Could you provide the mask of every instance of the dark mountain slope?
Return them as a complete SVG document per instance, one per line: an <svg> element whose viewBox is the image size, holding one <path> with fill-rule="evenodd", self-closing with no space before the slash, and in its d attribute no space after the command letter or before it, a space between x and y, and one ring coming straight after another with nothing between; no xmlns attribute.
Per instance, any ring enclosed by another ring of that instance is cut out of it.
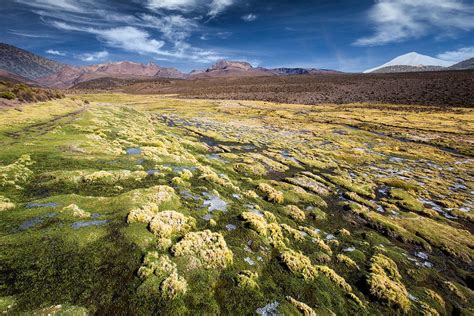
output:
<svg viewBox="0 0 474 316"><path fill-rule="evenodd" d="M55 73L62 69L65 65L39 56L27 51L8 44L0 43L0 69L8 72L17 75L33 80L37 78L50 75Z"/></svg>

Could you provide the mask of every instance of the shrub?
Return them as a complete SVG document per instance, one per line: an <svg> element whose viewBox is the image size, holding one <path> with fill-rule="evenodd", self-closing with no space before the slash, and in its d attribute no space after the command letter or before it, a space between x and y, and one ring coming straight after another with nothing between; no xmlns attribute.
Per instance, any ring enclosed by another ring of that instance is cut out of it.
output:
<svg viewBox="0 0 474 316"><path fill-rule="evenodd" d="M168 256L164 255L159 255L156 251L147 253L144 259L143 264L138 271L138 276L143 279L146 279L154 275L158 281L162 280L160 287L160 292L162 297L167 300L172 300L181 295L185 294L187 290L187 283L185 279L178 275L176 264L172 262Z"/></svg>
<svg viewBox="0 0 474 316"><path fill-rule="evenodd" d="M257 272L252 272L248 270L244 270L239 273L236 278L237 283L238 287L245 288L255 289L259 287L258 282L257 284L258 274Z"/></svg>
<svg viewBox="0 0 474 316"><path fill-rule="evenodd" d="M134 209L128 214L127 218L127 222L130 223L138 222L145 223L149 223L153 218L158 211L158 205L154 203L149 203L140 208Z"/></svg>
<svg viewBox="0 0 474 316"><path fill-rule="evenodd" d="M312 264L309 258L304 255L300 252L295 251L290 249L286 249L288 250L283 251L280 257L282 261L289 270L296 275L301 276L306 280L310 281L315 279L318 275L318 271L316 269Z"/></svg>
<svg viewBox="0 0 474 316"><path fill-rule="evenodd" d="M167 300L173 300L179 296L184 295L187 291L187 283L185 279L174 272L163 281L160 286L160 290L163 298Z"/></svg>
<svg viewBox="0 0 474 316"><path fill-rule="evenodd" d="M258 196L256 192L252 190L246 190L248 191L244 191L243 194L246 197L251 199L255 199L259 197Z"/></svg>
<svg viewBox="0 0 474 316"><path fill-rule="evenodd" d="M153 274L159 277L165 277L177 271L176 266L169 258L168 256L164 255L160 255L155 251L146 254L143 261L143 265L139 269L137 275L142 278L147 278Z"/></svg>
<svg viewBox="0 0 474 316"><path fill-rule="evenodd" d="M333 282L347 293L352 293L352 289L350 285L346 282L344 278L340 276L332 269L326 266L315 266L316 271L320 272L330 279Z"/></svg>
<svg viewBox="0 0 474 316"><path fill-rule="evenodd" d="M224 268L233 263L233 253L228 247L222 235L218 233L214 233L209 230L187 233L182 240L172 247L172 253L176 256L191 256L197 259L202 267L207 269L214 268Z"/></svg>
<svg viewBox="0 0 474 316"><path fill-rule="evenodd" d="M284 200L283 193L275 189L271 186L268 184L264 183L260 183L257 188L261 193L263 193L266 199L271 202L281 204Z"/></svg>
<svg viewBox="0 0 474 316"><path fill-rule="evenodd" d="M287 205L284 209L285 214L292 218L293 219L299 221L304 221L306 218L305 212L301 210L298 206L294 205Z"/></svg>
<svg viewBox="0 0 474 316"><path fill-rule="evenodd" d="M285 241L281 227L278 223L271 223L267 225L267 230L268 238L269 244L278 249L284 249L286 248Z"/></svg>
<svg viewBox="0 0 474 316"><path fill-rule="evenodd" d="M91 214L81 209L75 204L70 204L70 205L63 208L62 211L65 212L71 213L72 216L84 219L85 218L90 218L91 216Z"/></svg>
<svg viewBox="0 0 474 316"><path fill-rule="evenodd" d="M410 308L410 302L408 297L408 293L405 287L401 282L401 276L394 261L382 254L378 254L371 258L370 274L368 279L368 283L371 295L379 299L389 306L399 308L406 313Z"/></svg>
<svg viewBox="0 0 474 316"><path fill-rule="evenodd" d="M0 92L0 98L5 98L3 99L11 100L16 99L16 95L12 92L10 91L2 91L4 92Z"/></svg>
<svg viewBox="0 0 474 316"><path fill-rule="evenodd" d="M336 255L336 260L341 263L345 264L348 268L359 270L359 268L355 261L354 261L350 258L345 255L341 254L337 254L339 255Z"/></svg>
<svg viewBox="0 0 474 316"><path fill-rule="evenodd" d="M195 219L191 217L187 217L181 213L174 211L164 211L159 213L154 216L150 223L150 230L156 235L161 238L167 238L171 237L175 235L181 235L189 231L195 227L196 223Z"/></svg>
<svg viewBox="0 0 474 316"><path fill-rule="evenodd" d="M25 154L18 159L14 162L8 165L4 166L0 166L0 187L8 187L12 186L18 189L22 189L20 185L26 183L33 174L33 172L27 167L35 163L34 162L29 155Z"/></svg>
<svg viewBox="0 0 474 316"><path fill-rule="evenodd" d="M340 228L337 232L338 235L342 236L347 237L351 236L351 234L347 229L343 228L341 230Z"/></svg>
<svg viewBox="0 0 474 316"><path fill-rule="evenodd" d="M245 175L252 176L262 176L266 174L267 172L264 166L259 163L248 164L244 163L237 163L233 165L233 169L237 172Z"/></svg>
<svg viewBox="0 0 474 316"><path fill-rule="evenodd" d="M436 302L437 303L442 307L444 308L445 306L445 302L443 298L436 292L430 289L426 289L425 291L426 295Z"/></svg>
<svg viewBox="0 0 474 316"><path fill-rule="evenodd" d="M267 238L268 243L274 247L278 249L285 249L285 240L282 231L281 226L276 222L276 218L273 214L268 212L264 212L265 215L263 216L250 212L244 212L240 215L246 222L250 227L260 235ZM268 223L266 219L272 222Z"/></svg>
<svg viewBox="0 0 474 316"><path fill-rule="evenodd" d="M424 302L420 302L421 314L421 315L426 316L438 316L440 315L436 309L430 306L426 303Z"/></svg>
<svg viewBox="0 0 474 316"><path fill-rule="evenodd" d="M250 227L252 229L262 236L266 236L267 234L267 222L263 216L250 212L242 212L241 216L246 222Z"/></svg>
<svg viewBox="0 0 474 316"><path fill-rule="evenodd" d="M7 198L1 195L0 196L0 211L4 211L9 210L15 208L15 204L13 203Z"/></svg>
<svg viewBox="0 0 474 316"><path fill-rule="evenodd" d="M303 233L301 231L297 230L286 224L281 224L281 227L290 235L297 241L304 241L305 238Z"/></svg>
<svg viewBox="0 0 474 316"><path fill-rule="evenodd" d="M396 188L392 188L389 193L391 198L393 198L395 203L404 208L408 210L420 213L432 217L438 216L437 212L433 210L426 209L422 203L416 199L413 195L406 191L402 189Z"/></svg>
<svg viewBox="0 0 474 316"><path fill-rule="evenodd" d="M315 316L317 315L315 311L310 307L306 304L299 301L298 301L290 296L287 296L286 299L294 306L305 316Z"/></svg>

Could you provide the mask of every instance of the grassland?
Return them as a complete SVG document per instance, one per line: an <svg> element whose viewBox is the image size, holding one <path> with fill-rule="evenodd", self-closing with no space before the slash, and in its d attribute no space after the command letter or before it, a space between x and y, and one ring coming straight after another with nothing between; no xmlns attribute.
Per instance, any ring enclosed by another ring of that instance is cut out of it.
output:
<svg viewBox="0 0 474 316"><path fill-rule="evenodd" d="M274 311L287 315L305 315L470 314L474 313L473 270L474 252L473 221L474 171L473 146L474 110L467 108L440 109L435 107L350 104L313 106L252 101L186 100L163 96L134 96L119 94L91 94L23 106L20 110L6 109L0 111L0 280L0 309L7 313L74 314L161 314L184 315L232 314L244 315Z"/></svg>

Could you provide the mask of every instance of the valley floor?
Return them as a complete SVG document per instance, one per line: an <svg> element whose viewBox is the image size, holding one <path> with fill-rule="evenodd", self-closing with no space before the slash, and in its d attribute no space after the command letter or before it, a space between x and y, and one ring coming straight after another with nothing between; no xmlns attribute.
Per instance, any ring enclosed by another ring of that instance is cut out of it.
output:
<svg viewBox="0 0 474 316"><path fill-rule="evenodd" d="M211 100L185 100L156 95L88 94L0 111L0 310L6 313L34 312L42 314L170 314L174 315L229 314L238 315L279 313L286 315L421 314L428 315L473 313L474 210L474 109L357 104L308 106L251 101Z"/></svg>

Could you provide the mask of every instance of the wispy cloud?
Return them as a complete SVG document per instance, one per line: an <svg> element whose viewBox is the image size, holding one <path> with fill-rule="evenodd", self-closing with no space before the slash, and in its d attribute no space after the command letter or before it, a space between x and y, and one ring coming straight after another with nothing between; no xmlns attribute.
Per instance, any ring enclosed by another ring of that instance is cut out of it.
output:
<svg viewBox="0 0 474 316"><path fill-rule="evenodd" d="M184 13L194 12L198 14L204 13L212 17L217 15L224 11L227 7L231 6L235 2L232 0L147 0L147 4L148 8L158 11L164 10L186 12Z"/></svg>
<svg viewBox="0 0 474 316"><path fill-rule="evenodd" d="M228 7L232 5L235 2L232 0L212 0L212 2L210 4L210 8L209 15L211 16L215 16L219 14L223 11Z"/></svg>
<svg viewBox="0 0 474 316"><path fill-rule="evenodd" d="M79 59L86 62L93 62L105 60L109 55L110 54L106 51L99 51L101 52L87 53L75 55L75 58Z"/></svg>
<svg viewBox="0 0 474 316"><path fill-rule="evenodd" d="M83 32L94 34L109 46L123 49L127 51L151 55L156 59L166 60L173 59L188 59L200 62L210 62L223 58L213 51L208 51L193 47L184 41L174 42L174 50L170 50L164 49L165 41L153 39L147 31L130 26L105 29L98 29L90 27L83 27L56 21L52 24L58 28L65 30Z"/></svg>
<svg viewBox="0 0 474 316"><path fill-rule="evenodd" d="M160 50L165 44L164 41L152 39L148 32L129 26L124 27L120 27L103 30L92 30L93 33L97 34L99 38L105 41L108 45L134 52L141 53L160 54L167 55Z"/></svg>
<svg viewBox="0 0 474 316"><path fill-rule="evenodd" d="M437 55L437 58L444 60L455 62L459 62L462 61L472 58L474 58L474 46L470 46L472 47L466 47L458 49L459 50L448 51Z"/></svg>
<svg viewBox="0 0 474 316"><path fill-rule="evenodd" d="M369 19L375 27L375 33L371 36L358 39L354 44L360 46L372 46L404 41L413 38L418 38L436 31L440 35L451 35L459 31L468 31L474 29L474 4L460 0L444 0L440 1L426 0L376 0L376 2L369 12Z"/></svg>
<svg viewBox="0 0 474 316"><path fill-rule="evenodd" d="M180 15L169 15L160 17L152 15L147 14L143 14L141 17L145 27L152 28L156 29L161 32L164 38L169 41L175 43L183 41L190 36L191 32L198 27L197 23L193 19L186 18Z"/></svg>
<svg viewBox="0 0 474 316"><path fill-rule="evenodd" d="M65 31L73 31L87 33L95 35L99 41L103 42L106 46L150 56L156 59L165 60L174 60L183 59L207 63L224 57L211 49L203 49L190 44L188 40L195 33L207 28L203 25L206 19L212 18L232 4L234 0L145 0L146 7L153 9L153 13L145 12L130 14L126 14L104 3L90 0L15 0L18 2L33 7L33 12L39 15L45 23Z"/></svg>
<svg viewBox="0 0 474 316"><path fill-rule="evenodd" d="M242 19L247 22L251 22L256 20L257 18L257 16L255 14L251 13L248 14L243 16L242 15Z"/></svg>
<svg viewBox="0 0 474 316"><path fill-rule="evenodd" d="M205 33L200 36L201 41L202 40L216 39L226 39L230 37L233 33L231 32L217 32L213 33Z"/></svg>
<svg viewBox="0 0 474 316"><path fill-rule="evenodd" d="M46 10L57 10L69 12L86 12L85 8L88 7L83 4L91 4L94 2L82 0L80 1L74 0L15 0L19 3L25 4L39 9Z"/></svg>
<svg viewBox="0 0 474 316"><path fill-rule="evenodd" d="M151 9L160 10L162 9L180 11L187 11L191 10L197 6L199 5L199 1L195 0L148 0L148 7Z"/></svg>
<svg viewBox="0 0 474 316"><path fill-rule="evenodd" d="M67 53L63 52L57 50L51 49L47 50L46 51L47 55L48 54L60 56L66 56L66 54Z"/></svg>
<svg viewBox="0 0 474 316"><path fill-rule="evenodd" d="M36 34L24 32L18 31L9 31L9 33L14 35L31 38L46 38L50 37L49 35L45 34Z"/></svg>

